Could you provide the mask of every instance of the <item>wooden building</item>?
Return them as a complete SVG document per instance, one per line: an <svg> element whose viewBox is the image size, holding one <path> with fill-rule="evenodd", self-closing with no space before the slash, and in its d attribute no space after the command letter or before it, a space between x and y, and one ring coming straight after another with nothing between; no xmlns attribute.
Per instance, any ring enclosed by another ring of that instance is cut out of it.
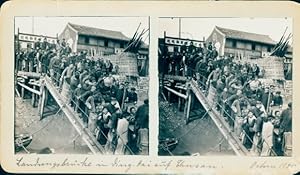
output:
<svg viewBox="0 0 300 175"><path fill-rule="evenodd" d="M59 36L60 41L64 38L74 52L87 51L88 56L100 57L104 56L117 55L121 54L127 46L131 38L129 38L119 31L106 30L97 28L68 23L61 34ZM148 45L142 42L141 47L135 55L137 62L138 72L146 72L142 75L148 75L148 55L149 51L148 49Z"/></svg>
<svg viewBox="0 0 300 175"><path fill-rule="evenodd" d="M107 30L91 27L68 23L63 31L59 36L59 40L65 38L67 43L69 43L72 50L78 52L86 50L90 55L108 55L121 53L127 46L130 39L121 32L117 31ZM144 43L143 43L140 51L138 57L141 58L146 58L148 55L148 46Z"/></svg>
<svg viewBox="0 0 300 175"><path fill-rule="evenodd" d="M215 45L219 45L220 46L218 51L220 56L233 56L237 60L246 59L259 58L269 56L269 54L276 43L276 41L272 40L268 35L264 35L229 29L218 27L220 26L215 26L212 32L206 41L211 42Z"/></svg>

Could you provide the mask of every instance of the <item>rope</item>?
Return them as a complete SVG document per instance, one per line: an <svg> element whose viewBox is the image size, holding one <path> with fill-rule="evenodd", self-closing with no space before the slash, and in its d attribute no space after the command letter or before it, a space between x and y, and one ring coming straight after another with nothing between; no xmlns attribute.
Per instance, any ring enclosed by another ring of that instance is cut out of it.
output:
<svg viewBox="0 0 300 175"><path fill-rule="evenodd" d="M45 128L53 121L54 121L55 118L61 110L63 108L61 107L54 115L51 120L50 120L42 127L36 131L31 134L32 135L34 135Z"/></svg>
<svg viewBox="0 0 300 175"><path fill-rule="evenodd" d="M204 116L208 114L208 111L212 110L210 108L209 110L204 113L206 114L203 114L200 120L198 120L197 124L190 129L185 133L178 137L178 139L182 138L183 137L193 130L194 128L195 130L196 126L198 126L201 122L203 120Z"/></svg>

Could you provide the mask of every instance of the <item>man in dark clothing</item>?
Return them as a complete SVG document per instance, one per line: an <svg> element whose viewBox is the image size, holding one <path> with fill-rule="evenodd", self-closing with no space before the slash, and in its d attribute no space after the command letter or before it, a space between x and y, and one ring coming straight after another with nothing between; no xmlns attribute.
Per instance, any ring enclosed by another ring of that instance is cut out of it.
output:
<svg viewBox="0 0 300 175"><path fill-rule="evenodd" d="M269 98L272 99L272 96L270 95L272 95L269 91L269 87L265 87L264 89L264 93L263 91L260 99L266 110L267 110L268 104L268 100L270 104Z"/></svg>
<svg viewBox="0 0 300 175"><path fill-rule="evenodd" d="M115 95L117 100L120 105L122 105L124 95L124 93L127 97L126 92L124 89L124 85L122 82L116 90L116 95Z"/></svg>
<svg viewBox="0 0 300 175"><path fill-rule="evenodd" d="M46 49L48 46L47 38L45 37L43 41L42 43L41 41L40 47L42 50L46 50Z"/></svg>
<svg viewBox="0 0 300 175"><path fill-rule="evenodd" d="M131 88L129 92L128 90L127 97L127 102L130 103L136 103L138 99L137 95L136 90L135 88Z"/></svg>
<svg viewBox="0 0 300 175"><path fill-rule="evenodd" d="M285 132L291 132L292 130L292 103L289 103L288 106L288 108L284 110L281 114L280 132L281 134Z"/></svg>
<svg viewBox="0 0 300 175"><path fill-rule="evenodd" d="M38 38L38 41L34 43L34 48L37 49L41 47L40 44L41 46L41 40L42 39Z"/></svg>
<svg viewBox="0 0 300 175"><path fill-rule="evenodd" d="M272 105L275 106L280 106L281 107L283 103L283 102L282 98L280 94L281 94L280 91L277 91L274 96L272 100Z"/></svg>
<svg viewBox="0 0 300 175"><path fill-rule="evenodd" d="M281 121L279 129L279 136L281 136L282 140L282 149L285 156L291 156L292 152L292 104L291 101L288 105L288 108L283 111L281 115Z"/></svg>
<svg viewBox="0 0 300 175"><path fill-rule="evenodd" d="M149 126L148 127L149 117L149 101L147 98L145 101L144 99L144 104L137 109L136 116L136 128L134 129L138 130L140 128L148 128Z"/></svg>
<svg viewBox="0 0 300 175"><path fill-rule="evenodd" d="M191 40L189 47L188 45L188 50L189 54L193 54L195 52L196 48Z"/></svg>

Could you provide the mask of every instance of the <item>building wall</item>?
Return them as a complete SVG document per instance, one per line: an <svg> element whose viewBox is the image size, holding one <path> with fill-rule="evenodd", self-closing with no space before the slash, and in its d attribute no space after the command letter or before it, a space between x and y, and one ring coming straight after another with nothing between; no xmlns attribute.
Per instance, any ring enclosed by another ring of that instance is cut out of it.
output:
<svg viewBox="0 0 300 175"><path fill-rule="evenodd" d="M265 56L263 55L268 55L269 49L271 46L266 44L258 43L249 41L245 41L230 39L226 39L225 46L225 55L228 56L231 54L237 59L241 59L246 58L244 59L255 58L259 58Z"/></svg>
<svg viewBox="0 0 300 175"><path fill-rule="evenodd" d="M92 49L94 51L92 52L96 52L94 53L100 55L105 55L114 54L115 52L115 48L111 48L105 47L94 45L90 45L78 44L77 49L77 51L80 51L78 52L86 50L88 53L89 55Z"/></svg>
<svg viewBox="0 0 300 175"><path fill-rule="evenodd" d="M61 41L64 37L67 43L69 43L72 50L72 51L76 51L77 47L76 49L76 41L77 43L76 39L77 33L73 30L67 25L61 34L60 33L59 38Z"/></svg>
<svg viewBox="0 0 300 175"><path fill-rule="evenodd" d="M79 35L78 40L78 51L85 50L87 50L89 53L89 50L93 49L94 50L101 55L105 55L119 53L124 50L125 45L126 47L126 42L124 41L113 40L104 38L89 36L83 35Z"/></svg>
<svg viewBox="0 0 300 175"><path fill-rule="evenodd" d="M206 42L212 42L213 46L214 45L217 43L221 44L220 45L220 46L219 50L217 50L220 56L223 56L224 54L225 43L224 42L224 35L223 35L215 29L214 29L210 36L207 38Z"/></svg>
<svg viewBox="0 0 300 175"><path fill-rule="evenodd" d="M239 59L244 59L242 58L248 59L252 57L257 58L261 57L261 52L259 51L255 51L243 49L233 48L225 48L224 54L225 56L229 56L231 53L234 57L234 58L238 60Z"/></svg>

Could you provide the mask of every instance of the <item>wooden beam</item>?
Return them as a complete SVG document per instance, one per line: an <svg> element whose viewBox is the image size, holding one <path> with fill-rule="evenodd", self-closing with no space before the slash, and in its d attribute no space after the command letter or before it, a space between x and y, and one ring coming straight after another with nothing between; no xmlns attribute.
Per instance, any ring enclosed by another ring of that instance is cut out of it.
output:
<svg viewBox="0 0 300 175"><path fill-rule="evenodd" d="M171 80L183 81L183 82L187 81L187 78L184 76L180 76L170 75L166 74L165 76L164 74L164 79Z"/></svg>
<svg viewBox="0 0 300 175"><path fill-rule="evenodd" d="M187 99L187 95L185 95L174 90L166 86L163 87L169 91L167 92L171 92L176 95L184 99Z"/></svg>
<svg viewBox="0 0 300 175"><path fill-rule="evenodd" d="M186 85L175 85L175 89L176 88L183 90L187 90L188 89L184 86Z"/></svg>
<svg viewBox="0 0 300 175"><path fill-rule="evenodd" d="M192 79L189 83L192 91L195 95L204 108L208 113L208 114L214 122L224 137L228 142L233 149L236 154L240 156L247 156L251 155L250 153L244 146L236 135L230 131L230 127L229 129L227 122L224 119L216 110L217 109L212 108L207 99L203 93L198 87L196 82L193 80Z"/></svg>
<svg viewBox="0 0 300 175"><path fill-rule="evenodd" d="M21 86L23 88L27 89L29 91L38 95L41 95L40 92L30 87L25 85L25 84L18 82L17 84Z"/></svg>
<svg viewBox="0 0 300 175"><path fill-rule="evenodd" d="M17 76L20 76L25 77L23 76L34 78L40 78L41 75L39 73L33 72L19 71L18 70Z"/></svg>
<svg viewBox="0 0 300 175"><path fill-rule="evenodd" d="M88 128L84 128L84 125L82 121L79 117L73 110L73 109L64 102L63 98L56 88L51 82L49 77L45 77L44 80L45 85L52 96L56 102L62 110L70 122L73 126L90 149L94 154L105 154L105 149L101 146L97 140L89 130Z"/></svg>

